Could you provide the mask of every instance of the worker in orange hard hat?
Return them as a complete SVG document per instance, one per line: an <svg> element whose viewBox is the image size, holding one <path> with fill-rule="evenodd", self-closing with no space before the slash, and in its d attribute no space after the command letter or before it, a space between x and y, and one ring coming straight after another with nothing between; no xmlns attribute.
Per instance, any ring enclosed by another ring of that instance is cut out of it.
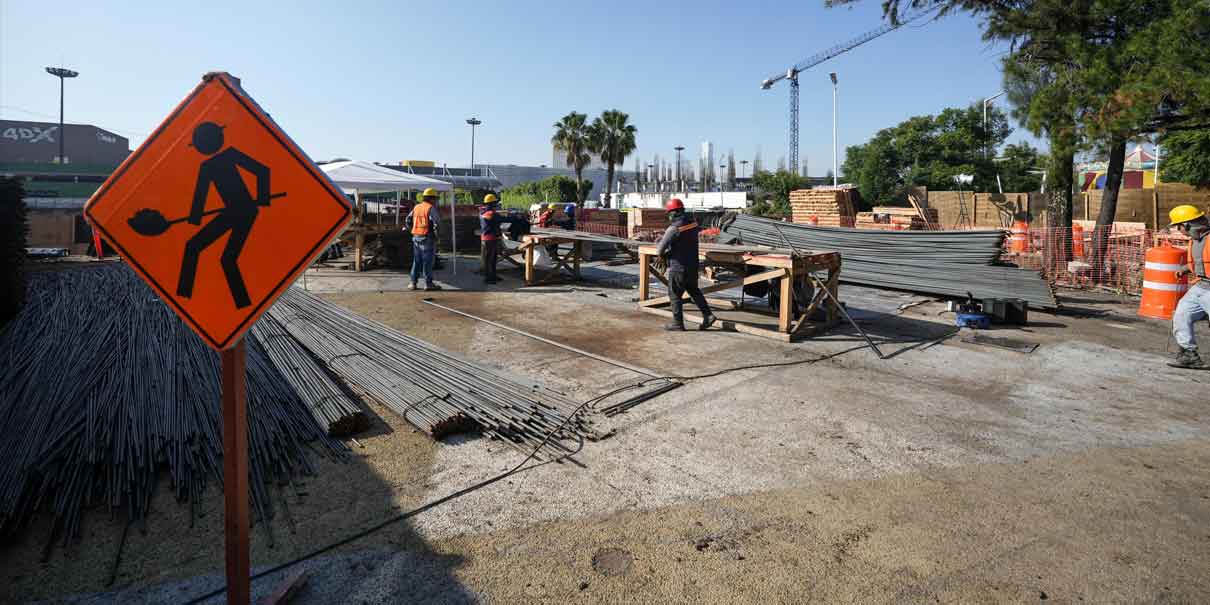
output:
<svg viewBox="0 0 1210 605"><path fill-rule="evenodd" d="M1180 349L1175 360L1168 364L1174 367L1196 369L1210 369L1200 357L1194 333L1195 322L1207 318L1210 311L1210 236L1210 222L1203 211L1192 205L1182 205L1174 208L1169 212L1171 225L1181 233L1189 237L1187 252L1188 266L1176 272L1178 278L1189 276L1191 284L1178 303L1172 317L1174 337Z"/></svg>
<svg viewBox="0 0 1210 605"><path fill-rule="evenodd" d="M428 187L421 195L421 202L415 205L405 218L405 231L411 234L413 250L413 262L410 275L411 280L409 290L416 290L419 277L423 271L426 282L425 290L429 291L442 289L433 282L433 268L438 236L439 215L436 204L438 197L437 190Z"/></svg>
<svg viewBox="0 0 1210 605"><path fill-rule="evenodd" d="M671 198L666 205L670 224L658 244L656 253L667 259L667 267L666 276L668 280L673 321L665 326L665 330L674 331L684 331L682 297L687 293L701 312L703 320L697 329L706 331L716 320L698 286L699 254L699 229L697 223L686 216L683 202L677 198Z"/></svg>

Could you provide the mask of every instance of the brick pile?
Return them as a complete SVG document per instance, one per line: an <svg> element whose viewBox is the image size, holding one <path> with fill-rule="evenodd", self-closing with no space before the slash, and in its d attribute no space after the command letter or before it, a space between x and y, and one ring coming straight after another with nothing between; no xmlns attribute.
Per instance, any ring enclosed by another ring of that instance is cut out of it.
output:
<svg viewBox="0 0 1210 605"><path fill-rule="evenodd" d="M854 204L855 190L849 189L805 189L790 191L790 202L792 213L792 222L797 223L810 223L814 222L820 226L845 227L852 226L855 218Z"/></svg>
<svg viewBox="0 0 1210 605"><path fill-rule="evenodd" d="M634 239L653 232L662 233L668 226L667 212L663 209L636 209L627 210L627 237Z"/></svg>

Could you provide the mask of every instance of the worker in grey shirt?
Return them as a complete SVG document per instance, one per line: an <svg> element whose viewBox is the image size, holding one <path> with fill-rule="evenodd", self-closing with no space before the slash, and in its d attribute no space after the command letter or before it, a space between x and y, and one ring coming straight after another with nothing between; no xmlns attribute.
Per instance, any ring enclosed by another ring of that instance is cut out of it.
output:
<svg viewBox="0 0 1210 605"><path fill-rule="evenodd" d="M1208 369L1199 354L1194 332L1196 322L1207 318L1210 311L1210 236L1210 222L1203 211L1190 204L1174 207L1170 212L1171 225L1190 238L1187 250L1188 266L1177 272L1178 279L1189 275L1191 284L1178 303L1172 317L1174 337L1180 349L1175 360L1168 364L1174 367L1196 369Z"/></svg>
<svg viewBox="0 0 1210 605"><path fill-rule="evenodd" d="M410 275L411 281L409 289L416 290L419 277L422 271L426 281L425 291L441 290L440 286L436 285L433 280L433 267L438 237L439 214L436 203L439 196L434 188L427 188L421 195L422 201L414 206L405 218L405 231L411 234L413 250L413 262Z"/></svg>
<svg viewBox="0 0 1210 605"><path fill-rule="evenodd" d="M665 326L666 331L684 331L682 297L687 293L701 312L703 320L697 329L706 330L716 321L698 285L699 253L699 229L697 223L686 216L683 203L680 199L672 198L666 204L670 224L657 246L657 254L667 259L667 269L666 276L668 280L673 321Z"/></svg>

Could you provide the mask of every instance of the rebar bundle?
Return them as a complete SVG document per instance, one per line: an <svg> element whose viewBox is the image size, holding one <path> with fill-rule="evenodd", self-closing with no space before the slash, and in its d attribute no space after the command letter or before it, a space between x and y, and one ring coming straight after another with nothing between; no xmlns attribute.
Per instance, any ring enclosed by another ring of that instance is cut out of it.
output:
<svg viewBox="0 0 1210 605"><path fill-rule="evenodd" d="M142 523L162 470L180 502L189 502L196 516L196 505L209 483L222 484L221 393L219 359L125 265L31 274L26 305L0 336L0 536L20 530L37 511L50 510L54 520L51 542L78 540L83 509L104 504L128 523ZM265 344L253 337L248 342L247 387L251 503L255 521L268 521L275 515L268 484L289 482L298 475L312 473L312 452L339 457L346 449L326 435L331 425L350 421L328 416L349 401L330 400L332 385L317 378L323 369L299 348L290 353L278 339ZM285 376L273 359L285 360Z"/></svg>
<svg viewBox="0 0 1210 605"><path fill-rule="evenodd" d="M270 316L280 322L286 330L348 383L378 400L418 428L435 437L471 426L527 453L544 442L543 456L555 457L573 449L569 441L583 436L596 437L595 414L575 413L579 405L559 394L536 386L525 385L424 342L339 307L297 288L291 288L270 311ZM554 439L546 440L548 434L565 426Z"/></svg>
<svg viewBox="0 0 1210 605"><path fill-rule="evenodd" d="M1039 272L999 263L1005 232L995 230L967 231L882 231L810 226L781 222L737 213L723 221L723 233L746 244L785 247L787 239L798 250L840 251L842 261L841 282L954 297L965 297L969 292L976 298L1014 298L1026 300L1030 305L1043 308L1057 307L1052 288Z"/></svg>

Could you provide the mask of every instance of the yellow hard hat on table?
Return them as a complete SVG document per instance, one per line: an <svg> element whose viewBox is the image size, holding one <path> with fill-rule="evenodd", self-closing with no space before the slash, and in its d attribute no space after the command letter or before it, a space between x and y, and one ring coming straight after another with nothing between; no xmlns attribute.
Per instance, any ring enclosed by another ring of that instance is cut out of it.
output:
<svg viewBox="0 0 1210 605"><path fill-rule="evenodd" d="M433 188L426 188L421 195L422 199L426 199L431 197L435 198L439 196L438 192Z"/></svg>
<svg viewBox="0 0 1210 605"><path fill-rule="evenodd" d="M557 207L557 205L553 203L549 204L548 203L547 209L550 210L555 210Z"/></svg>
<svg viewBox="0 0 1210 605"><path fill-rule="evenodd" d="M489 193L484 197L483 202L485 204L490 204L498 202L498 197L494 194Z"/></svg>
<svg viewBox="0 0 1210 605"><path fill-rule="evenodd" d="M1170 222L1170 226L1173 226L1203 217L1206 214L1193 205L1181 205L1174 208L1169 212Z"/></svg>

